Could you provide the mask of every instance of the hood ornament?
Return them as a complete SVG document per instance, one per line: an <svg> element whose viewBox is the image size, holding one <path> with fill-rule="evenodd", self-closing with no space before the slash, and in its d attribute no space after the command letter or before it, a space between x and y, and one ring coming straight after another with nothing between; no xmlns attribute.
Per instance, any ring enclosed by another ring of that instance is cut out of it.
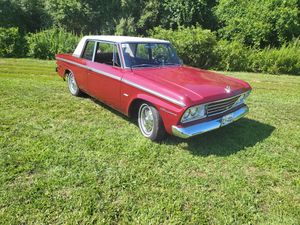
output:
<svg viewBox="0 0 300 225"><path fill-rule="evenodd" d="M225 92L228 93L232 92L231 91L231 88L228 84L225 88Z"/></svg>

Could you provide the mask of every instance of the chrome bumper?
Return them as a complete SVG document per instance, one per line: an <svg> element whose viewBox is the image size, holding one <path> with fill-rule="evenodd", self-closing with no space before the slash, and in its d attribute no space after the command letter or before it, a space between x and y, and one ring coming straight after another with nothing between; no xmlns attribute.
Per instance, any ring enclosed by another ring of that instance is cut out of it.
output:
<svg viewBox="0 0 300 225"><path fill-rule="evenodd" d="M181 138L188 138L197 135L216 129L221 128L219 127L225 126L239 119L244 116L249 112L249 107L245 106L229 114L232 114L232 120L231 122L224 125L222 123L222 117L209 121L208 121L194 125L187 127L178 127L173 125L172 128L172 134Z"/></svg>

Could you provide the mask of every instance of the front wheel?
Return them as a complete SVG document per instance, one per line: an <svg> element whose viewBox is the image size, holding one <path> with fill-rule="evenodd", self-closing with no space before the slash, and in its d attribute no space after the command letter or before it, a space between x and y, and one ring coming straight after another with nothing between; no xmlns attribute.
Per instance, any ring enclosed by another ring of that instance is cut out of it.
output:
<svg viewBox="0 0 300 225"><path fill-rule="evenodd" d="M154 141L156 141L160 140L164 138L166 133L162 120L159 113L156 108L149 104L145 103L144 103L140 105L138 113L138 124L142 134L146 137Z"/></svg>
<svg viewBox="0 0 300 225"><path fill-rule="evenodd" d="M80 96L82 93L79 88L77 84L73 73L71 72L70 71L67 75L68 87L71 94L75 96Z"/></svg>

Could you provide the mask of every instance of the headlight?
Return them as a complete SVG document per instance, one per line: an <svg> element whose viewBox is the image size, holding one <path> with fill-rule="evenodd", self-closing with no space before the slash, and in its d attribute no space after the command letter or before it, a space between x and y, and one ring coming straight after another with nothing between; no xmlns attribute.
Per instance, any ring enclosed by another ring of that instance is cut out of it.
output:
<svg viewBox="0 0 300 225"><path fill-rule="evenodd" d="M234 106L237 106L244 103L245 99L249 96L251 91L248 91L246 92L240 96L238 100L235 102Z"/></svg>
<svg viewBox="0 0 300 225"><path fill-rule="evenodd" d="M206 114L205 105L197 105L199 106L194 106L187 109L183 115L181 121L182 123L189 122L206 117Z"/></svg>

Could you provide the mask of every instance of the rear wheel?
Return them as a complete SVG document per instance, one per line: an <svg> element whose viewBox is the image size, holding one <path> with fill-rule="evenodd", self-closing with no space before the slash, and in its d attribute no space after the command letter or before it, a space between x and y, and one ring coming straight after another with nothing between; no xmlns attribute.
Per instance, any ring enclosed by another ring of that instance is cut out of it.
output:
<svg viewBox="0 0 300 225"><path fill-rule="evenodd" d="M79 88L77 84L73 73L72 72L68 72L66 78L67 76L68 86L69 90L72 95L76 96L80 96L82 93Z"/></svg>
<svg viewBox="0 0 300 225"><path fill-rule="evenodd" d="M166 133L165 130L162 120L159 113L156 108L151 105L147 103L142 103L139 108L138 115L138 124L142 134L146 137L154 141L156 141L160 140L164 138Z"/></svg>

